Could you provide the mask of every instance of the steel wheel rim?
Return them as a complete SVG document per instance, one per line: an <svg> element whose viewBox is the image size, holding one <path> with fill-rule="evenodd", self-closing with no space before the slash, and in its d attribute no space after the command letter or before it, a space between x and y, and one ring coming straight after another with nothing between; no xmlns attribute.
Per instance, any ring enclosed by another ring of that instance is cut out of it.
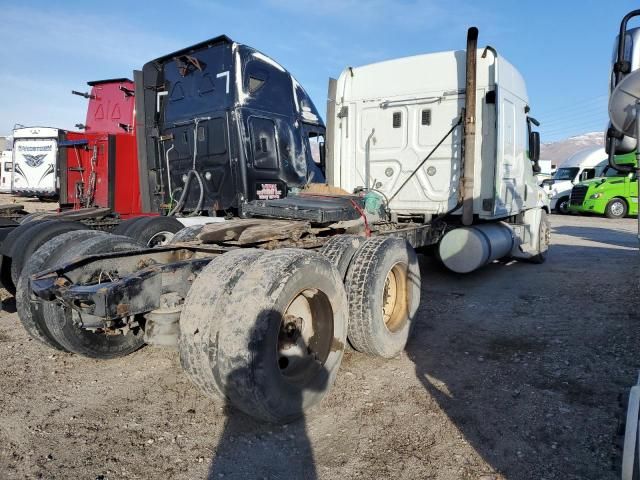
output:
<svg viewBox="0 0 640 480"><path fill-rule="evenodd" d="M167 231L163 231L155 234L151 238L147 243L147 247L152 247L168 245L175 235L175 233Z"/></svg>
<svg viewBox="0 0 640 480"><path fill-rule="evenodd" d="M612 203L611 208L611 212L616 216L621 216L624 210L624 208L621 202L620 201L616 201Z"/></svg>
<svg viewBox="0 0 640 480"><path fill-rule="evenodd" d="M383 291L382 312L383 321L386 328L391 332L395 332L401 329L407 321L408 317L409 290L408 287L408 269L406 264L402 263L396 263L386 275Z"/></svg>
<svg viewBox="0 0 640 480"><path fill-rule="evenodd" d="M316 289L310 288L301 291L294 296L285 309L280 322L277 344L277 365L282 376L291 383L305 383L322 369L329 356L333 339L334 319L331 304L326 294Z"/></svg>

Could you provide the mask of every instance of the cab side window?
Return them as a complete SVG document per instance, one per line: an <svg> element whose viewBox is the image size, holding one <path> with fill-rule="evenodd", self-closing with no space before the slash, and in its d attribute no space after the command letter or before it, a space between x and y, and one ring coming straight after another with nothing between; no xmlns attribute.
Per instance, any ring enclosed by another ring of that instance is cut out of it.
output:
<svg viewBox="0 0 640 480"><path fill-rule="evenodd" d="M583 181L595 178L596 174L596 172L594 168L587 168L589 169L584 169L580 175L580 181Z"/></svg>

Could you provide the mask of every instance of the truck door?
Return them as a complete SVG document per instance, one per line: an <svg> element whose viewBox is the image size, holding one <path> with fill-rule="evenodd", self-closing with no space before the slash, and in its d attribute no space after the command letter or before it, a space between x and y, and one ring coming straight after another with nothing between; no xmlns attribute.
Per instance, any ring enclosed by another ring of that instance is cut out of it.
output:
<svg viewBox="0 0 640 480"><path fill-rule="evenodd" d="M496 195L494 209L494 216L507 216L519 211L526 200L526 194L524 182L524 171L525 163L529 163L525 157L526 145L526 120L524 110L524 102L507 90L497 85L497 155L495 184L496 182Z"/></svg>

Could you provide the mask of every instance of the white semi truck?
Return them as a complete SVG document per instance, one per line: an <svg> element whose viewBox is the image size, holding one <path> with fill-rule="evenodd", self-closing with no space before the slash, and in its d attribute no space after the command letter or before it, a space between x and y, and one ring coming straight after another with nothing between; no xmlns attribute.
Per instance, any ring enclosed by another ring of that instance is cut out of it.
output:
<svg viewBox="0 0 640 480"><path fill-rule="evenodd" d="M45 127L20 127L13 130L13 167L11 189L14 194L25 196L44 198L55 198L58 193L57 177L58 161L58 145L60 129Z"/></svg>
<svg viewBox="0 0 640 480"><path fill-rule="evenodd" d="M331 82L329 97L336 100L328 116L328 133L331 144L328 157L328 182L350 192L359 187L381 192L388 200L388 206L395 217L425 222L444 215L459 219L465 227L445 235L439 243L439 254L446 266L455 271L468 272L489 261L508 255L521 258L542 255L549 240L537 234L549 235L545 215L549 211L547 197L539 186L532 168L539 154L539 136L531 130L530 107L524 80L517 70L491 47L477 51L473 136L464 139L463 129L457 127L469 113L465 89L465 51L452 51L401 58L345 70L336 82ZM495 237L480 231L497 233Z"/></svg>
<svg viewBox="0 0 640 480"><path fill-rule="evenodd" d="M146 343L177 348L185 371L205 394L222 398L250 415L271 422L289 422L320 401L333 385L347 341L360 352L389 359L403 350L415 323L422 283L415 248L435 246L441 259L454 272L469 272L506 255L541 263L549 246L548 202L533 176L540 140L533 128L525 85L520 73L491 47L477 50L477 28L469 30L466 50L416 56L348 69L331 82L326 148L320 148L318 169L325 170L329 184L300 189L277 178L271 182L288 195L283 198L246 200L237 186L237 218L187 228L177 233L169 245L149 250L129 238L84 230L67 232L42 245L22 269L15 298L22 323L33 337L52 347L95 358L125 356ZM207 154L228 155L220 165L234 179L263 189L263 181L242 178L243 152L251 148L260 153L251 176L278 169L282 153L305 174L304 150L295 150L295 128L308 128L308 140L323 131L309 97L281 65L262 54L222 36L150 62L143 71L140 111L144 123L139 129L152 146L170 142L164 151L147 149L144 154L168 170L176 143L193 169L207 182ZM187 86L216 78L232 80L211 91L210 103L197 99L197 118L166 123L174 107L184 114ZM251 108L260 99L276 108L289 104L294 112L290 125L282 114L269 121L269 111ZM162 89L169 89L164 118L155 114ZM245 118L256 119L247 137L241 126ZM209 123L213 137L229 142L206 142ZM220 65L229 65L232 71L216 72Z"/></svg>

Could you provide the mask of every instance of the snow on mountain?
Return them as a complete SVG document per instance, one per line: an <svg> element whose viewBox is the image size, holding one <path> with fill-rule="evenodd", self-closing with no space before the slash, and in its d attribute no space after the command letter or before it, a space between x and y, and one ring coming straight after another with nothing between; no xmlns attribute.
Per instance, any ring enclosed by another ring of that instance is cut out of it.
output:
<svg viewBox="0 0 640 480"><path fill-rule="evenodd" d="M541 154L539 158L552 161L552 165L556 168L572 155L583 149L596 146L604 146L604 132L590 132L554 142L542 143L541 148Z"/></svg>

